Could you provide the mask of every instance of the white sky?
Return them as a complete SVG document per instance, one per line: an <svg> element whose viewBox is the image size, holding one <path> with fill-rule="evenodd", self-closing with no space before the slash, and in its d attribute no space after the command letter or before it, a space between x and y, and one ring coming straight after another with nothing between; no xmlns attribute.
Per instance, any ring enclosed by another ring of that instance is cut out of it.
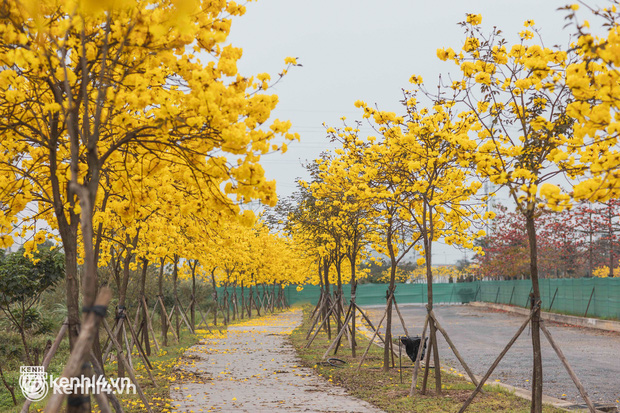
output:
<svg viewBox="0 0 620 413"><path fill-rule="evenodd" d="M301 134L301 142L291 144L287 153L269 155L262 160L268 179L276 179L279 198L287 197L295 190L295 177L308 178L301 162L314 159L325 149L336 147L325 138L323 122L331 126L341 126L340 118L345 115L350 122L361 118L361 112L352 104L359 99L383 109L398 111L402 88L409 88L408 79L414 74L423 76L427 88L432 89L440 74L456 73L454 63L441 61L435 56L438 48L451 47L456 50L461 49L465 36L458 22L465 20L466 13L483 14L482 29L489 33L494 25L500 28L509 41L516 41L526 19L533 19L540 30L546 47L559 44L565 49L574 28L563 29L565 12L556 10L570 2L566 0L474 0L441 0L435 1L401 0L260 0L247 5L247 15L234 19L229 40L234 46L243 48L243 56L239 64L240 73L246 76L267 72L274 76L283 69L285 56L295 56L303 66L294 68L271 91L279 96L279 104L272 117L292 120L293 130ZM452 263L463 257L463 253L446 246L437 245L434 260L436 264ZM362 132L370 132L369 128L362 128Z"/></svg>

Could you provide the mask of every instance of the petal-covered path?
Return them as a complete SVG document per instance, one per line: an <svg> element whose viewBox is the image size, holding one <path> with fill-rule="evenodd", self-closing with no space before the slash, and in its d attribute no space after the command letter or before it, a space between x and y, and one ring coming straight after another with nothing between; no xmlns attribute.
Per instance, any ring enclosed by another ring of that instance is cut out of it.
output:
<svg viewBox="0 0 620 413"><path fill-rule="evenodd" d="M296 309L287 312L257 319L229 327L227 332L220 336L209 337L186 351L178 369L183 382L171 386L170 395L173 407L180 412L206 412L210 411L239 412L375 412L381 411L368 403L349 395L341 388L316 375L311 369L300 366L293 347L289 343L286 336L301 322L302 310Z"/></svg>

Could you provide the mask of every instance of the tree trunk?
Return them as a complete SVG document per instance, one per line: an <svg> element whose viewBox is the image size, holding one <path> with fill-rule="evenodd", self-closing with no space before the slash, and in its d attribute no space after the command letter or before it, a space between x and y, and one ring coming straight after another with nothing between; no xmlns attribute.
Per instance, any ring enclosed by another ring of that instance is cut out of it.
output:
<svg viewBox="0 0 620 413"><path fill-rule="evenodd" d="M198 262L197 260L194 260L193 266L191 266L192 276L192 292L190 309L191 325L194 332L196 328L195 318L196 298L196 280L195 273Z"/></svg>
<svg viewBox="0 0 620 413"><path fill-rule="evenodd" d="M355 270L352 270L351 289L351 313L352 311L351 320L351 341L352 341L351 345L352 357L355 358L356 356L356 312L355 299L356 293L357 283L355 279Z"/></svg>
<svg viewBox="0 0 620 413"><path fill-rule="evenodd" d="M357 237L356 237L351 251L349 256L350 260L351 268L351 278L350 282L351 288L351 323L351 331L352 329L351 338L351 345L352 357L355 358L356 356L356 306L354 305L356 300L356 290L357 286L356 275L356 267L357 243Z"/></svg>
<svg viewBox="0 0 620 413"><path fill-rule="evenodd" d="M162 340L162 344L165 348L168 345L167 340L168 322L164 313L164 309L160 307L161 330ZM158 283L158 293L162 300L160 304L164 302L163 297L163 275L164 271L165 257L160 259L160 263Z"/></svg>
<svg viewBox="0 0 620 413"><path fill-rule="evenodd" d="M614 276L613 270L614 266L614 238L612 222L612 210L611 205L607 205L608 215L608 219L609 241L609 278Z"/></svg>
<svg viewBox="0 0 620 413"><path fill-rule="evenodd" d="M330 292L329 269L329 262L328 258L324 258L324 278L325 290L328 304L330 302L329 297L330 299ZM331 340L331 327L329 317L326 323L326 329L328 336L328 340ZM323 318L327 317L328 308L324 308L323 313L324 314ZM328 307L330 306L325 306Z"/></svg>
<svg viewBox="0 0 620 413"><path fill-rule="evenodd" d="M143 306L142 311L142 318L141 322L142 334L142 338L144 343L145 351L147 356L151 356L151 351L149 339L149 335L147 323L148 312L148 308ZM140 286L140 300L144 297L144 302L148 302L145 296L145 288L146 278L148 266L148 261L145 257L142 260L142 270Z"/></svg>
<svg viewBox="0 0 620 413"><path fill-rule="evenodd" d="M336 317L338 325L337 335L338 333L339 335L342 328L346 328L346 326L343 326L341 322L342 314L342 307L340 303L342 302L342 285L341 264L341 260L337 256L335 261L337 274L337 290L335 296L338 303L336 307Z"/></svg>
<svg viewBox="0 0 620 413"><path fill-rule="evenodd" d="M128 319L128 313L126 309L126 302L127 290L130 273L130 265L133 255L131 247L128 247L125 253L125 257L123 259L123 268L122 277L119 278L118 291L119 297L117 307L117 317L120 317L118 321L119 323L130 322ZM125 372L123 363L117 363L118 378L125 376ZM117 339L119 343L123 343L123 329L121 328L118 332Z"/></svg>
<svg viewBox="0 0 620 413"><path fill-rule="evenodd" d="M68 185L60 185L58 170L59 161L57 152L59 144L57 135L53 135L50 140L49 153L50 182L52 189L52 193L54 214L57 220L59 233L61 238L65 255L65 283L68 332L70 351L74 350L79 335L80 319L80 313L79 300L80 290L78 278L77 251L77 245L78 229L80 218L75 212L76 198L73 193L67 194ZM68 412L76 412L75 408L68 406ZM68 202L68 207L65 207L65 202Z"/></svg>
<svg viewBox="0 0 620 413"><path fill-rule="evenodd" d="M543 378L542 361L540 334L540 308L533 315L531 322L531 328L533 351L533 366L532 389L532 398L531 413L542 413ZM537 247L535 221L533 208L527 211L526 220L526 226L529 244L530 256L530 275L532 283L532 288L531 303L534 304L540 300L540 296L537 261Z"/></svg>
<svg viewBox="0 0 620 413"><path fill-rule="evenodd" d="M65 262L66 282L65 282L67 302L68 333L70 348L72 350L78 336L80 320L79 307L79 287L77 267L77 239L67 239L70 237L61 237L65 254Z"/></svg>
<svg viewBox="0 0 620 413"><path fill-rule="evenodd" d="M175 316L175 327L177 336L180 340L180 327L179 312L180 308L178 308L178 261L179 260L178 255L174 254L173 278L173 288Z"/></svg>
<svg viewBox="0 0 620 413"><path fill-rule="evenodd" d="M214 273L215 272L215 268L213 268L211 273L211 277L213 290L212 297L214 304L214 316L213 321L215 326L217 326L218 303L217 286Z"/></svg>
<svg viewBox="0 0 620 413"><path fill-rule="evenodd" d="M25 324L25 309L22 301L21 321L19 319L20 323L18 325L19 331L22 341L24 348L25 357L28 365L32 366L33 364L30 355L30 346L28 345L28 341L26 335L24 324ZM10 308L8 310L10 313ZM12 319L14 317L11 315Z"/></svg>
<svg viewBox="0 0 620 413"><path fill-rule="evenodd" d="M428 234L425 229L423 236L423 239L425 251L426 271L427 281L428 309L429 313L433 308L433 293L432 284L433 280L432 267L432 238L433 234ZM436 328L432 317L429 321L430 333L430 342L433 348L435 379L436 381L435 386L437 395L441 395L441 371L438 352ZM427 370L430 367L426 366Z"/></svg>
<svg viewBox="0 0 620 413"><path fill-rule="evenodd" d="M384 354L383 371L387 372L389 368L391 352L391 344L392 338L391 334L392 320L392 306L390 298L393 293L394 295L396 270L397 264L395 254L392 242L392 232L391 227L392 223L390 217L389 222L390 229L387 235L387 245L390 258L391 267L390 270L390 281L386 299L389 304L387 307L386 322L385 339ZM380 326L376 327L380 329Z"/></svg>
<svg viewBox="0 0 620 413"><path fill-rule="evenodd" d="M0 377L6 389L8 390L11 395L14 405L17 406L17 402L14 390L14 386L10 385L6 380L2 369L2 363L0 363Z"/></svg>
<svg viewBox="0 0 620 413"><path fill-rule="evenodd" d="M237 297L237 285L236 280L233 286L233 293L231 297L232 306L233 314L233 321L234 321L238 318L237 316L238 312Z"/></svg>
<svg viewBox="0 0 620 413"><path fill-rule="evenodd" d="M241 282L241 302L242 300L241 307L240 318L244 318L245 308L244 286L244 284L243 279Z"/></svg>

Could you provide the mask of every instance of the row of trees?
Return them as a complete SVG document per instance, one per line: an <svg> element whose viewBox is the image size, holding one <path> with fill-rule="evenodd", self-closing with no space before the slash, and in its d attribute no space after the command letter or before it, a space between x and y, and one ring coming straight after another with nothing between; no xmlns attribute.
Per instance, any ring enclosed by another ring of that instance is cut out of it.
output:
<svg viewBox="0 0 620 413"><path fill-rule="evenodd" d="M605 202L598 203L582 202L575 205L570 209L558 212L542 214L538 220L537 243L539 251L539 263L541 275L549 278L595 276L613 277L618 268L620 241L620 234L618 234L619 202L615 198ZM521 279L529 277L528 256L528 241L525 227L516 212L510 212L504 207L499 207L497 215L491 225L491 233L479 241L486 255L476 257L474 266L468 270L481 279Z"/></svg>
<svg viewBox="0 0 620 413"><path fill-rule="evenodd" d="M494 213L482 213L488 198L478 191L487 180L499 188L505 188L516 207L505 226L521 235L521 246L528 248L520 270L532 280L531 331L533 350L532 411L542 411L542 374L539 276L541 269L539 238L569 245L562 237L569 231L556 213L571 208L574 201L596 202L581 208L583 214L596 214L609 206L618 195L618 68L616 20L620 15L615 8L592 11L610 24L608 37L598 39L585 32L588 23L578 24L575 5L564 10L574 20L579 39L567 50L545 47L532 21L526 21L517 43L510 45L498 28L484 34L480 15L469 15L462 24L466 38L461 50L441 49L436 52L441 60L454 62L459 71L450 85L440 82L436 92L429 91L418 76L411 77L412 89L403 91L401 113L382 111L358 100L364 121L326 129L328 137L342 145L309 165L312 181L302 183L294 208L288 212L287 230L313 248L324 275L323 286L329 287L327 274L332 265L340 275L340 263L346 258L351 264L352 302L355 298L355 268L364 248L370 248L389 257L391 270L387 295L384 368L388 369L391 340L391 311L398 263L412 247L422 255L417 264L425 266L428 285L428 318L431 346L436 368L436 392L442 392L436 341L437 321L433 314L432 284L433 278L432 245L439 240L484 254L481 243L490 242L491 238L473 242L484 235L484 220L493 218ZM365 121L376 132L371 136L361 136L359 127ZM491 256L483 262L497 262L499 256L487 246ZM591 251L597 229L589 228ZM564 189L555 183L564 178ZM340 282L336 291L336 301L340 295ZM512 236L501 232L500 237Z"/></svg>
<svg viewBox="0 0 620 413"><path fill-rule="evenodd" d="M300 138L289 131L290 122L269 119L278 97L267 92L271 78L267 73L246 77L236 70L242 50L225 44L233 16L243 15L245 8L233 2L166 1L156 4L140 0L124 2L71 1L67 2L11 0L0 9L0 131L0 244L6 248L16 239L24 240L24 254L37 261L38 247L48 239L59 243L64 253L65 283L68 333L72 353L63 376L78 375L92 348L100 364L104 365L99 337L100 310L110 302L109 284L115 285L118 318L125 317L130 281L134 278L140 287L139 297L144 298L148 268L159 267L159 297L164 295L162 279L167 263L172 271L175 300L179 277L204 278L215 285L252 285L303 282L304 256L288 239L271 235L244 204L254 200L271 207L276 203L275 182L266 180L259 160L266 154L286 151L286 142ZM75 394L66 411L80 411L81 394ZM297 62L287 57L286 66L275 81ZM47 411L58 409L58 398L49 402ZM113 327L122 343L121 328ZM145 304L140 311L147 317Z"/></svg>

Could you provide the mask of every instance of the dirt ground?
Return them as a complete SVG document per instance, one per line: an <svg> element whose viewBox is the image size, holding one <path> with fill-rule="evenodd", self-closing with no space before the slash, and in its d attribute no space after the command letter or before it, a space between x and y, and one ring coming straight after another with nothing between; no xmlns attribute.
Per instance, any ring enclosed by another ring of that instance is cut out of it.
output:
<svg viewBox="0 0 620 413"><path fill-rule="evenodd" d="M548 328L565 355L594 402L620 405L620 334L616 333L551 323L547 323ZM482 376L523 322L524 317L510 313L481 309L469 306L453 305L435 306L435 312L444 328L448 333L474 374ZM494 372L489 381L498 380L519 388L531 389L532 351L531 337L528 330L525 330ZM583 402L575 386L549 344L541 333L543 344L543 360L544 394L549 396L582 404ZM417 305L399 305L410 335L420 335L426 311L424 307ZM439 340L441 360L456 368L461 367L441 336ZM385 307L366 307L373 322L378 323ZM393 336L405 335L395 314Z"/></svg>
<svg viewBox="0 0 620 413"><path fill-rule="evenodd" d="M216 335L206 338L204 342L187 350L177 372L181 379L177 385L171 385L170 395L172 400L172 407L181 412L207 412L212 411L235 412L363 412L372 413L381 411L368 403L347 395L343 389L316 375L311 369L300 367L293 347L289 345L286 337L301 321L302 313L300 309L291 311L229 327L226 334L222 336Z"/></svg>

